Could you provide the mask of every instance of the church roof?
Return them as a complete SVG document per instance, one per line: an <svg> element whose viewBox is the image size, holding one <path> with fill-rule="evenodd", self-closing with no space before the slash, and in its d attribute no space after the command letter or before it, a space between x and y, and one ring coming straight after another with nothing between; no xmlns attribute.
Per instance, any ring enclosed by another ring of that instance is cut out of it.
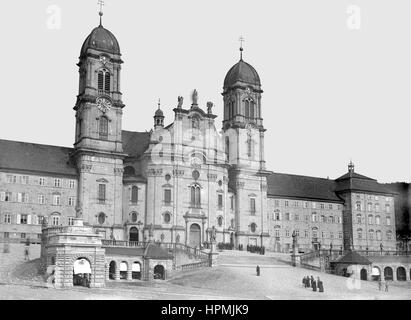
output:
<svg viewBox="0 0 411 320"><path fill-rule="evenodd" d="M321 178L297 175L278 173L273 173L267 177L267 187L268 185L267 195L273 197L285 197L289 198L312 199L324 200L326 201L343 202L335 193L336 184L334 180L332 180Z"/></svg>
<svg viewBox="0 0 411 320"><path fill-rule="evenodd" d="M75 149L65 147L46 145L24 142L5 140L0 140L0 169L33 172L38 172L61 175L77 175L77 170L74 164L70 162L70 154ZM134 132L122 130L123 151L131 157L137 158L147 149L149 142L150 132Z"/></svg>
<svg viewBox="0 0 411 320"><path fill-rule="evenodd" d="M339 192L347 190L352 190L368 192L387 194L396 194L390 188L384 185L377 182L377 180L373 179L357 173L353 172L349 172L335 180L337 183L336 192Z"/></svg>
<svg viewBox="0 0 411 320"><path fill-rule="evenodd" d="M238 82L242 82L246 84L250 84L258 86L261 86L260 78L256 70L252 66L241 59L241 60L230 69L227 74L224 81L224 88L232 86Z"/></svg>
<svg viewBox="0 0 411 320"><path fill-rule="evenodd" d="M127 131L123 130L122 133L123 151L131 157L135 157L136 158L143 154L146 149L148 148L150 139L150 132L137 132Z"/></svg>
<svg viewBox="0 0 411 320"><path fill-rule="evenodd" d="M81 50L80 57L87 53L87 49L92 49L112 54L116 54L120 55L120 47L118 42L116 38L110 31L106 29L101 25L92 30L90 34L86 39L83 44Z"/></svg>
<svg viewBox="0 0 411 320"><path fill-rule="evenodd" d="M0 169L26 171L32 171L49 173L53 174L70 175L77 175L77 171L74 165L69 162L69 154L74 150L71 148L61 147L23 142L4 140L0 140Z"/></svg>

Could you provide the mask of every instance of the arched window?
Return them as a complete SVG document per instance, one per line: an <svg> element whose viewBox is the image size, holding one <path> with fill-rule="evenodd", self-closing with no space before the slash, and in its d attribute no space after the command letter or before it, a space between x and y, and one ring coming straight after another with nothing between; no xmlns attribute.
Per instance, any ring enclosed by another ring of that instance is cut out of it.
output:
<svg viewBox="0 0 411 320"><path fill-rule="evenodd" d="M221 227L223 223L223 219L222 216L219 216L217 219L218 226Z"/></svg>
<svg viewBox="0 0 411 320"><path fill-rule="evenodd" d="M230 118L234 117L235 114L234 101L231 101L229 105L230 113Z"/></svg>
<svg viewBox="0 0 411 320"><path fill-rule="evenodd" d="M98 76L98 90L100 94L103 93L110 93L110 74L107 69L103 69L99 71Z"/></svg>
<svg viewBox="0 0 411 320"><path fill-rule="evenodd" d="M375 223L376 225L380 225L380 216L376 216L375 219Z"/></svg>
<svg viewBox="0 0 411 320"><path fill-rule="evenodd" d="M387 231L386 234L387 240L392 240L392 232L391 231Z"/></svg>
<svg viewBox="0 0 411 320"><path fill-rule="evenodd" d="M390 213L390 206L391 205L387 204L386 203L385 208L386 213Z"/></svg>
<svg viewBox="0 0 411 320"><path fill-rule="evenodd" d="M357 216L357 223L360 224L362 223L362 218L361 214L357 214L356 218Z"/></svg>
<svg viewBox="0 0 411 320"><path fill-rule="evenodd" d="M372 215L368 215L368 224L373 224L373 216Z"/></svg>
<svg viewBox="0 0 411 320"><path fill-rule="evenodd" d="M256 224L255 223L251 223L250 228L250 229L252 233L256 232Z"/></svg>
<svg viewBox="0 0 411 320"><path fill-rule="evenodd" d="M361 211L362 210L361 206L361 202L356 202L356 209L357 211Z"/></svg>
<svg viewBox="0 0 411 320"><path fill-rule="evenodd" d="M201 189L199 185L194 185L192 186L191 187L191 206L197 208L201 207Z"/></svg>
<svg viewBox="0 0 411 320"><path fill-rule="evenodd" d="M280 211L279 210L275 210L274 213L275 216L275 220L279 221L280 219Z"/></svg>
<svg viewBox="0 0 411 320"><path fill-rule="evenodd" d="M250 117L250 108L249 104L250 104L248 100L245 100L245 117L248 118Z"/></svg>
<svg viewBox="0 0 411 320"><path fill-rule="evenodd" d="M132 212L131 215L131 220L134 224L137 220L137 213L136 212Z"/></svg>
<svg viewBox="0 0 411 320"><path fill-rule="evenodd" d="M98 223L100 224L104 224L106 217L104 213L102 211L100 214L99 212L98 219Z"/></svg>
<svg viewBox="0 0 411 320"><path fill-rule="evenodd" d="M361 229L357 229L357 235L358 239L362 239L362 229L360 228Z"/></svg>
<svg viewBox="0 0 411 320"><path fill-rule="evenodd" d="M250 118L253 119L255 118L254 106L254 102L252 101L250 101Z"/></svg>
<svg viewBox="0 0 411 320"><path fill-rule="evenodd" d="M108 121L107 117L103 116L99 118L99 133L100 139L105 140L107 140L108 136Z"/></svg>
<svg viewBox="0 0 411 320"><path fill-rule="evenodd" d="M388 215L386 218L386 223L389 227L391 224L391 219Z"/></svg>
<svg viewBox="0 0 411 320"><path fill-rule="evenodd" d="M368 203L367 206L368 211L371 212L372 210L372 203Z"/></svg>
<svg viewBox="0 0 411 320"><path fill-rule="evenodd" d="M138 188L137 186L133 186L131 189L131 201L134 205L135 204L138 202Z"/></svg>
<svg viewBox="0 0 411 320"><path fill-rule="evenodd" d="M377 230L376 233L376 239L378 240L382 240L382 234L380 230Z"/></svg>

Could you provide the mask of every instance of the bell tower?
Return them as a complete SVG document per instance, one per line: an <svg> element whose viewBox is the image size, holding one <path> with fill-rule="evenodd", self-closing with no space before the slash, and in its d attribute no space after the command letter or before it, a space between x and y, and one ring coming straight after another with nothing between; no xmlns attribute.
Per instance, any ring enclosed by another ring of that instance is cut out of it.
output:
<svg viewBox="0 0 411 320"><path fill-rule="evenodd" d="M244 246L249 245L267 246L269 240L267 217L267 175L270 173L265 170L264 149L264 132L263 121L261 113L261 95L263 91L258 73L252 66L243 60L243 48L241 43L240 52L240 60L228 72L224 80L223 93L224 109L223 128L227 158L229 166L229 183L235 191L235 211L236 245L242 244ZM245 40L240 38L241 42Z"/></svg>
<svg viewBox="0 0 411 320"><path fill-rule="evenodd" d="M120 89L121 56L119 44L114 35L102 25L103 12L100 8L100 23L98 27L94 28L83 44L79 59L79 92L74 110L76 111L76 124L74 150L72 157L77 166L79 173L79 183L77 203L77 216L83 218L85 225L91 225L108 239L112 234L118 239L123 239L122 226L122 212L121 208L122 192L123 161L124 157L122 143L122 110L124 106Z"/></svg>

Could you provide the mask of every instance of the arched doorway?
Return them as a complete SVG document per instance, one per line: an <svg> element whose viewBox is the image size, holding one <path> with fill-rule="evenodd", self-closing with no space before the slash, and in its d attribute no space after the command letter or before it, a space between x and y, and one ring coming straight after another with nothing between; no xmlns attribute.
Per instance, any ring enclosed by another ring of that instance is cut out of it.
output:
<svg viewBox="0 0 411 320"><path fill-rule="evenodd" d="M400 266L399 268L398 266L396 273L397 271L397 281L406 281L406 271L404 267Z"/></svg>
<svg viewBox="0 0 411 320"><path fill-rule="evenodd" d="M373 267L372 270L372 274L371 274L373 282L374 281L379 281L381 277L381 272L379 268L380 267Z"/></svg>
<svg viewBox="0 0 411 320"><path fill-rule="evenodd" d="M361 269L360 275L360 279L363 280L367 280L367 270L363 268L364 269Z"/></svg>
<svg viewBox="0 0 411 320"><path fill-rule="evenodd" d="M384 272L384 280L393 280L393 271L391 267L385 267Z"/></svg>
<svg viewBox="0 0 411 320"><path fill-rule="evenodd" d="M129 234L129 241L132 242L138 242L139 240L139 233L137 228L136 227L132 227L131 229L130 227Z"/></svg>
<svg viewBox="0 0 411 320"><path fill-rule="evenodd" d="M114 280L115 278L116 267L116 263L115 261L111 261L109 265L109 279Z"/></svg>
<svg viewBox="0 0 411 320"><path fill-rule="evenodd" d="M132 279L141 279L141 266L139 262L134 262L132 265Z"/></svg>
<svg viewBox="0 0 411 320"><path fill-rule="evenodd" d="M199 247L201 242L201 229L199 225L197 224L192 224L190 227L190 238L189 236L190 242L190 246L195 247Z"/></svg>
<svg viewBox="0 0 411 320"><path fill-rule="evenodd" d="M126 280L127 278L127 274L128 266L127 262L124 261L120 263L120 279L122 280Z"/></svg>
<svg viewBox="0 0 411 320"><path fill-rule="evenodd" d="M79 258L74 262L73 269L73 285L76 286L83 286L88 287L90 286L91 274L91 267L89 261L85 258Z"/></svg>
<svg viewBox="0 0 411 320"><path fill-rule="evenodd" d="M154 268L154 279L158 279L165 280L165 270L163 266L161 265L156 265Z"/></svg>

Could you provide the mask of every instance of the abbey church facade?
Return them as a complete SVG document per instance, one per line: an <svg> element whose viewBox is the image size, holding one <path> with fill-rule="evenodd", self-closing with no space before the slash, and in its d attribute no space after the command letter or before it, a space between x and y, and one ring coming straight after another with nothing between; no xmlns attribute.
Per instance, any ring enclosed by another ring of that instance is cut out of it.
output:
<svg viewBox="0 0 411 320"><path fill-rule="evenodd" d="M260 79L256 70L241 58L226 74L222 90L224 114L221 125L213 111L213 103L199 104L196 89L187 103L181 96L177 99L172 123L167 125L160 104L154 112L152 127L142 133L122 130L122 118L128 108L123 104L120 84L122 60L119 43L113 34L100 24L92 31L83 44L79 59L79 90L75 107L75 139L73 148L0 140L0 237L7 239L40 239L42 223L54 226L73 224L74 218L80 217L105 239L142 242L151 239L162 242L182 243L196 248L210 241L211 231L215 227L218 242L231 244L235 247L251 245L265 246L268 250L287 252L291 249L292 235L296 235L303 250L322 248L395 249L395 228L394 193L375 180L356 173L351 163L347 173L335 180L276 173L266 168L264 154L264 132L261 97L263 93Z"/></svg>

